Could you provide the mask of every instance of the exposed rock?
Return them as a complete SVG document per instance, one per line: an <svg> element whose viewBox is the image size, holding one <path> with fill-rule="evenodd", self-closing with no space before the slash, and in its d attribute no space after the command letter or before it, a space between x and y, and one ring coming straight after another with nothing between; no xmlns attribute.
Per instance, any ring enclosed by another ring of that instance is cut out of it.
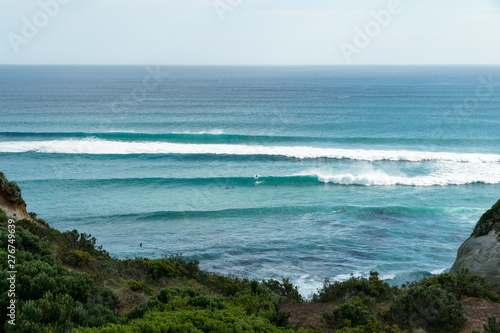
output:
<svg viewBox="0 0 500 333"><path fill-rule="evenodd" d="M499 232L500 216L500 200L494 206L483 215L477 224L471 237L462 244L459 249L457 254L457 258L450 271L451 274L456 274L466 268L471 274L483 276L490 283L497 284L494 288L495 292L500 292L500 236Z"/></svg>
<svg viewBox="0 0 500 333"><path fill-rule="evenodd" d="M0 208L3 209L8 217L13 218L17 220L24 219L28 219L36 222L40 225L46 226L43 223L39 223L31 217L28 213L26 209L26 204L21 195L21 190L15 181L9 183L4 174L0 171Z"/></svg>

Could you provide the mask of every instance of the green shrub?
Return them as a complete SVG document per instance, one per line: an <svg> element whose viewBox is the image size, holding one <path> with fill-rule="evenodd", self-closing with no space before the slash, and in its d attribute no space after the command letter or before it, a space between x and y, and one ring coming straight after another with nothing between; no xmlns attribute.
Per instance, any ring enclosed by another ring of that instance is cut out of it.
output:
<svg viewBox="0 0 500 333"><path fill-rule="evenodd" d="M495 316L490 316L489 315L487 324L483 324L483 329L484 327L483 333L500 333L500 319L497 323L497 320ZM479 333L481 332L476 331L473 331L473 333Z"/></svg>
<svg viewBox="0 0 500 333"><path fill-rule="evenodd" d="M494 226L500 224L500 199L497 203L492 206L492 208L487 211L483 214L478 222L475 227L471 236L482 236L488 234L492 230Z"/></svg>
<svg viewBox="0 0 500 333"><path fill-rule="evenodd" d="M281 283L276 280L272 280L262 281L262 285L266 287L276 294L285 297L286 299L296 303L302 303L303 299L298 290L296 286L291 283L288 278L283 278Z"/></svg>
<svg viewBox="0 0 500 333"><path fill-rule="evenodd" d="M478 276L469 274L468 271L464 271L456 275L448 274L442 274L429 278L425 278L421 281L414 284L415 285L436 286L448 292L452 292L457 298L459 300L464 296L487 299L496 302L500 302L500 296L492 290L492 285L487 283L485 278Z"/></svg>
<svg viewBox="0 0 500 333"><path fill-rule="evenodd" d="M0 190L4 190L6 185L8 184L8 181L4 173L2 172L0 172Z"/></svg>
<svg viewBox="0 0 500 333"><path fill-rule="evenodd" d="M464 326L467 320L462 305L456 301L456 298L453 293L447 293L436 286L417 286L409 288L407 293L399 298L391 305L387 316L390 321L403 328L410 328L412 329L421 328L429 332L459 332Z"/></svg>
<svg viewBox="0 0 500 333"><path fill-rule="evenodd" d="M145 260L144 263L148 270L148 276L152 279L157 279L163 277L179 277L186 276L188 272L180 263L176 261L172 262L165 259L155 259L153 260Z"/></svg>
<svg viewBox="0 0 500 333"><path fill-rule="evenodd" d="M68 255L66 259L66 262L70 263L71 266L82 267L86 266L92 259L91 255L87 252L86 252L79 250L71 250Z"/></svg>
<svg viewBox="0 0 500 333"><path fill-rule="evenodd" d="M4 210L0 208L0 223L6 222L8 218L5 211Z"/></svg>
<svg viewBox="0 0 500 333"><path fill-rule="evenodd" d="M250 288L250 282L246 279L241 279L234 277L228 277L220 275L209 273L204 272L200 272L197 279L202 285L207 286L207 288L216 293L221 294L225 296L231 296Z"/></svg>
<svg viewBox="0 0 500 333"><path fill-rule="evenodd" d="M265 318L253 316L248 316L233 307L230 307L219 310L210 310L186 307L172 311L163 311L159 309L153 309L147 312L142 318L138 318L124 324L112 324L105 327L95 328L79 329L78 332L91 333L97 332L110 333L161 332L184 333L212 333L231 332L292 333L313 333L313 331L301 328L297 330L276 327Z"/></svg>
<svg viewBox="0 0 500 333"><path fill-rule="evenodd" d="M14 202L21 200L22 194L21 190L19 186L16 181L12 181L8 183L8 187L10 187L10 194L9 199Z"/></svg>
<svg viewBox="0 0 500 333"><path fill-rule="evenodd" d="M353 277L343 282L335 282L331 284L329 280L325 280L324 285L318 292L319 293L313 295L313 302L320 302L324 303L351 300L357 297L359 297L364 300L365 305L374 304L378 302L390 299L399 293L398 287L392 287L387 283L380 280L377 272L370 272L370 275L368 279L363 277Z"/></svg>
<svg viewBox="0 0 500 333"><path fill-rule="evenodd" d="M143 281L140 281L140 282L130 279L131 280L127 280L127 284L132 291L142 291L149 295L151 295L154 293L154 289L149 286L148 284Z"/></svg>
<svg viewBox="0 0 500 333"><path fill-rule="evenodd" d="M99 288L89 276L85 274L68 272L49 250L46 242L26 230L20 225L16 225L16 284L23 287L16 289L16 295L18 315L15 328L10 326L9 330L17 332L67 332L76 327L92 327L119 322L113 311L116 307L116 297L109 288ZM0 286L3 290L7 290L7 252L0 252ZM0 226L0 248L7 248L8 232L4 226ZM0 298L0 315L5 318L8 299L4 292Z"/></svg>
<svg viewBox="0 0 500 333"><path fill-rule="evenodd" d="M337 333L408 333L408 331L403 331L396 325L389 326L389 325L382 326L380 322L369 321L366 325L363 325L355 327L345 327L341 329L338 329L333 332Z"/></svg>
<svg viewBox="0 0 500 333"><path fill-rule="evenodd" d="M341 304L340 306L334 309L332 313L324 312L322 315L323 319L328 327L334 329L350 328L367 325L370 322L376 322L375 318L371 315L366 306L362 303L360 299L356 299L356 300Z"/></svg>
<svg viewBox="0 0 500 333"><path fill-rule="evenodd" d="M196 289L184 287L180 288L165 288L147 302L137 306L128 314L126 323L119 325L109 325L105 328L93 329L81 329L80 332L142 332L146 331L163 332L268 332L282 332L291 333L296 331L294 330L278 327L274 321L278 312L276 305L277 301L280 297L257 283L254 290L248 289L236 296L229 297L217 296L209 296L200 288ZM312 330L300 329L296 332L307 332L312 333Z"/></svg>

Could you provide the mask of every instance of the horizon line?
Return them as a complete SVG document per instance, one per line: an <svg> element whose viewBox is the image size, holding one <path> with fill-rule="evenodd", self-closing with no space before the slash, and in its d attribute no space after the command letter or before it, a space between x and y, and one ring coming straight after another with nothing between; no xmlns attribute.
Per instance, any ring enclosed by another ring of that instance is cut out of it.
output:
<svg viewBox="0 0 500 333"><path fill-rule="evenodd" d="M413 63L403 64L168 64L146 63L115 64L107 63L98 63L94 64L84 63L75 63L71 64L57 63L26 63L22 64L10 63L0 63L0 66L166 66L179 67L183 66L202 67L328 67L326 66L335 67L345 67L390 66L500 66L500 63L491 63L483 64L467 63L447 64L443 63L417 64Z"/></svg>

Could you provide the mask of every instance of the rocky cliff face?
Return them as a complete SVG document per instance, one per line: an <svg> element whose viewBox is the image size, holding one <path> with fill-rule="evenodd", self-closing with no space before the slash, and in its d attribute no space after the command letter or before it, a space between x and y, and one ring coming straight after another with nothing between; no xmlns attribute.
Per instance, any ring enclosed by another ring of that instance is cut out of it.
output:
<svg viewBox="0 0 500 333"><path fill-rule="evenodd" d="M16 219L28 219L33 220L26 210L26 204L21 195L21 190L16 182L8 182L4 174L0 172L0 208L4 210L7 216Z"/></svg>
<svg viewBox="0 0 500 333"><path fill-rule="evenodd" d="M496 284L495 291L500 293L500 199L494 206L483 215L477 224L470 238L463 243L458 251L457 258L450 271L451 274L456 274L464 269L468 269L471 274L484 276L488 282Z"/></svg>

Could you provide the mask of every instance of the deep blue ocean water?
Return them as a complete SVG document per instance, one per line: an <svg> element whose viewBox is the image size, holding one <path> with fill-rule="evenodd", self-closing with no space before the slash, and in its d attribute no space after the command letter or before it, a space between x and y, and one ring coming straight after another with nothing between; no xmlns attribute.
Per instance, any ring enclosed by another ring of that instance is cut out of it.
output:
<svg viewBox="0 0 500 333"><path fill-rule="evenodd" d="M289 277L306 297L327 279L344 279L350 274L365 275L374 270L395 285L450 269L459 246L468 237L481 214L500 198L500 67L475 66L447 67L432 66L402 67L195 67L111 66L0 66L0 170L20 184L29 208L56 228L91 233L114 257L161 257L176 253L201 260L201 267L210 271L258 279Z"/></svg>

